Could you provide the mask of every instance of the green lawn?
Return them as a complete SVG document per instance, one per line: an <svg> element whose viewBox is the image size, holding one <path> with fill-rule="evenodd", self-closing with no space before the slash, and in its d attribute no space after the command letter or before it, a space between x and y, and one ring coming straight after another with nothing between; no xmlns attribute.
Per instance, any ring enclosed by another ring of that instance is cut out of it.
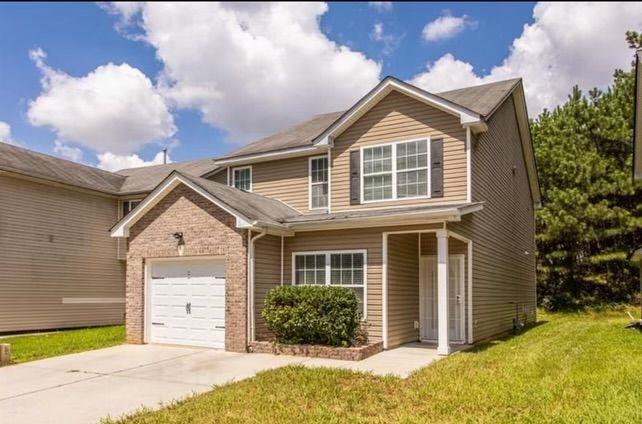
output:
<svg viewBox="0 0 642 424"><path fill-rule="evenodd" d="M4 338L0 338L0 343L11 343L12 363L21 363L61 355L96 349L122 344L125 338L124 326L116 326L102 327L74 330L67 330L53 333L33 335L26 335Z"/></svg>
<svg viewBox="0 0 642 424"><path fill-rule="evenodd" d="M539 314L540 324L518 336L492 342L442 360L421 370L406 380L382 378L340 370L289 367L262 373L251 379L228 385L154 412L144 411L119 421L106 421L123 423L305 422L488 422L566 423L572 422L642 422L642 333L636 330L624 329L625 320L623 311L585 314Z"/></svg>

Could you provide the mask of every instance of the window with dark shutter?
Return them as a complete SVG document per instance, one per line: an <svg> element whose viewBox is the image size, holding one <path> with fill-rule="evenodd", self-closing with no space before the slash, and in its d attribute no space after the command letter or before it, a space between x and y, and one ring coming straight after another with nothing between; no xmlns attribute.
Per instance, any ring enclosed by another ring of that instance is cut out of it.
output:
<svg viewBox="0 0 642 424"><path fill-rule="evenodd" d="M436 139L431 141L431 196L434 197L443 197L443 139Z"/></svg>
<svg viewBox="0 0 642 424"><path fill-rule="evenodd" d="M360 204L360 151L350 151L350 205Z"/></svg>

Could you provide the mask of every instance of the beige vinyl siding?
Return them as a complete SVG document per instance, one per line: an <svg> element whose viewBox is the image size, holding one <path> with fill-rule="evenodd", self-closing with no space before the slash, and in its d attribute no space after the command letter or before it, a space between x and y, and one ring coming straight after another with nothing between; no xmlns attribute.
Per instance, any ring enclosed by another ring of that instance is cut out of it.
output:
<svg viewBox="0 0 642 424"><path fill-rule="evenodd" d="M255 241L255 296L254 300L255 318L255 332L256 340L272 340L270 331L266 327L265 322L261 315L264 306L265 296L269 290L280 285L281 271L281 237L276 236L266 235Z"/></svg>
<svg viewBox="0 0 642 424"><path fill-rule="evenodd" d="M393 347L405 343L419 340L419 330L414 328L415 321L419 322L419 291L418 234L398 234L388 236L388 250L389 254L388 263L388 347Z"/></svg>
<svg viewBox="0 0 642 424"><path fill-rule="evenodd" d="M0 234L2 241L0 256L0 332L85 326L122 323L124 318L124 303L96 303L62 304L62 298L124 298L125 285L124 264L117 260L117 240L109 236L109 228L116 222L118 215L118 201L114 199L56 186L42 184L6 175L0 175Z"/></svg>
<svg viewBox="0 0 642 424"><path fill-rule="evenodd" d="M209 177L208 179L227 185L228 183L228 168L226 168L219 171L215 174Z"/></svg>
<svg viewBox="0 0 642 424"><path fill-rule="evenodd" d="M350 250L365 249L367 253L367 327L370 341L380 341L382 337L382 260L383 232L396 231L435 229L441 226L434 224L428 224L419 226L385 227L323 231L298 232L294 237L285 237L284 254L284 284L291 284L292 278L292 252L340 250Z"/></svg>
<svg viewBox="0 0 642 424"><path fill-rule="evenodd" d="M509 302L524 303L534 315L536 303L536 290L534 212L512 98L503 104L488 122L489 128L473 145L472 167L473 177L472 193L474 201L485 201L483 210L464 217L461 222L448 224L448 229L473 240L473 341L479 341L511 330L516 307Z"/></svg>
<svg viewBox="0 0 642 424"><path fill-rule="evenodd" d="M277 199L285 203L291 207L303 213L309 212L308 163L310 157L296 157L274 161L257 163L252 165L252 188L254 193Z"/></svg>
<svg viewBox="0 0 642 424"><path fill-rule="evenodd" d="M357 208L377 208L394 206L466 201L466 152L465 147L466 133L458 118L397 92L392 92L352 125L334 141L332 152L331 195L332 212ZM444 139L444 197L428 199L417 199L377 202L358 205L350 205L349 181L349 160L350 152L363 146L395 141L411 140L427 136Z"/></svg>

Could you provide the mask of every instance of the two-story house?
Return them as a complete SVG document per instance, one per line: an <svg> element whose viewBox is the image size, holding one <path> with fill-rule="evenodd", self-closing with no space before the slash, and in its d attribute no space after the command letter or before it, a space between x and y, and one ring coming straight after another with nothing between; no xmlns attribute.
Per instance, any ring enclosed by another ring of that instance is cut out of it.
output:
<svg viewBox="0 0 642 424"><path fill-rule="evenodd" d="M383 342L385 349L415 341L435 342L440 354L447 354L458 344L477 342L512 330L516 313L534 317L536 304L534 215L540 196L521 79L514 79L436 94L432 94L389 76L346 111L321 115L213 160L214 169L200 175L176 168L110 229L112 237L127 238L126 275L126 325L128 342L185 344L245 351L252 340L265 340L271 337L261 317L264 296L269 289L284 284L340 285L356 291L370 340Z"/></svg>

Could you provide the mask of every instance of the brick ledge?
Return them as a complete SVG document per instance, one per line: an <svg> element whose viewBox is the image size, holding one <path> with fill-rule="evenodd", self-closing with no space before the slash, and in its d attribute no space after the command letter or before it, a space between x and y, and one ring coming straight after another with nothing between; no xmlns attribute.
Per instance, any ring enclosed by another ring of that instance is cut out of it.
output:
<svg viewBox="0 0 642 424"><path fill-rule="evenodd" d="M291 345L265 341L255 341L249 343L248 351L255 353L266 353L278 355L284 355L301 356L342 360L359 361L367 358L382 351L383 351L383 343L379 342L357 347L338 347L315 345Z"/></svg>

